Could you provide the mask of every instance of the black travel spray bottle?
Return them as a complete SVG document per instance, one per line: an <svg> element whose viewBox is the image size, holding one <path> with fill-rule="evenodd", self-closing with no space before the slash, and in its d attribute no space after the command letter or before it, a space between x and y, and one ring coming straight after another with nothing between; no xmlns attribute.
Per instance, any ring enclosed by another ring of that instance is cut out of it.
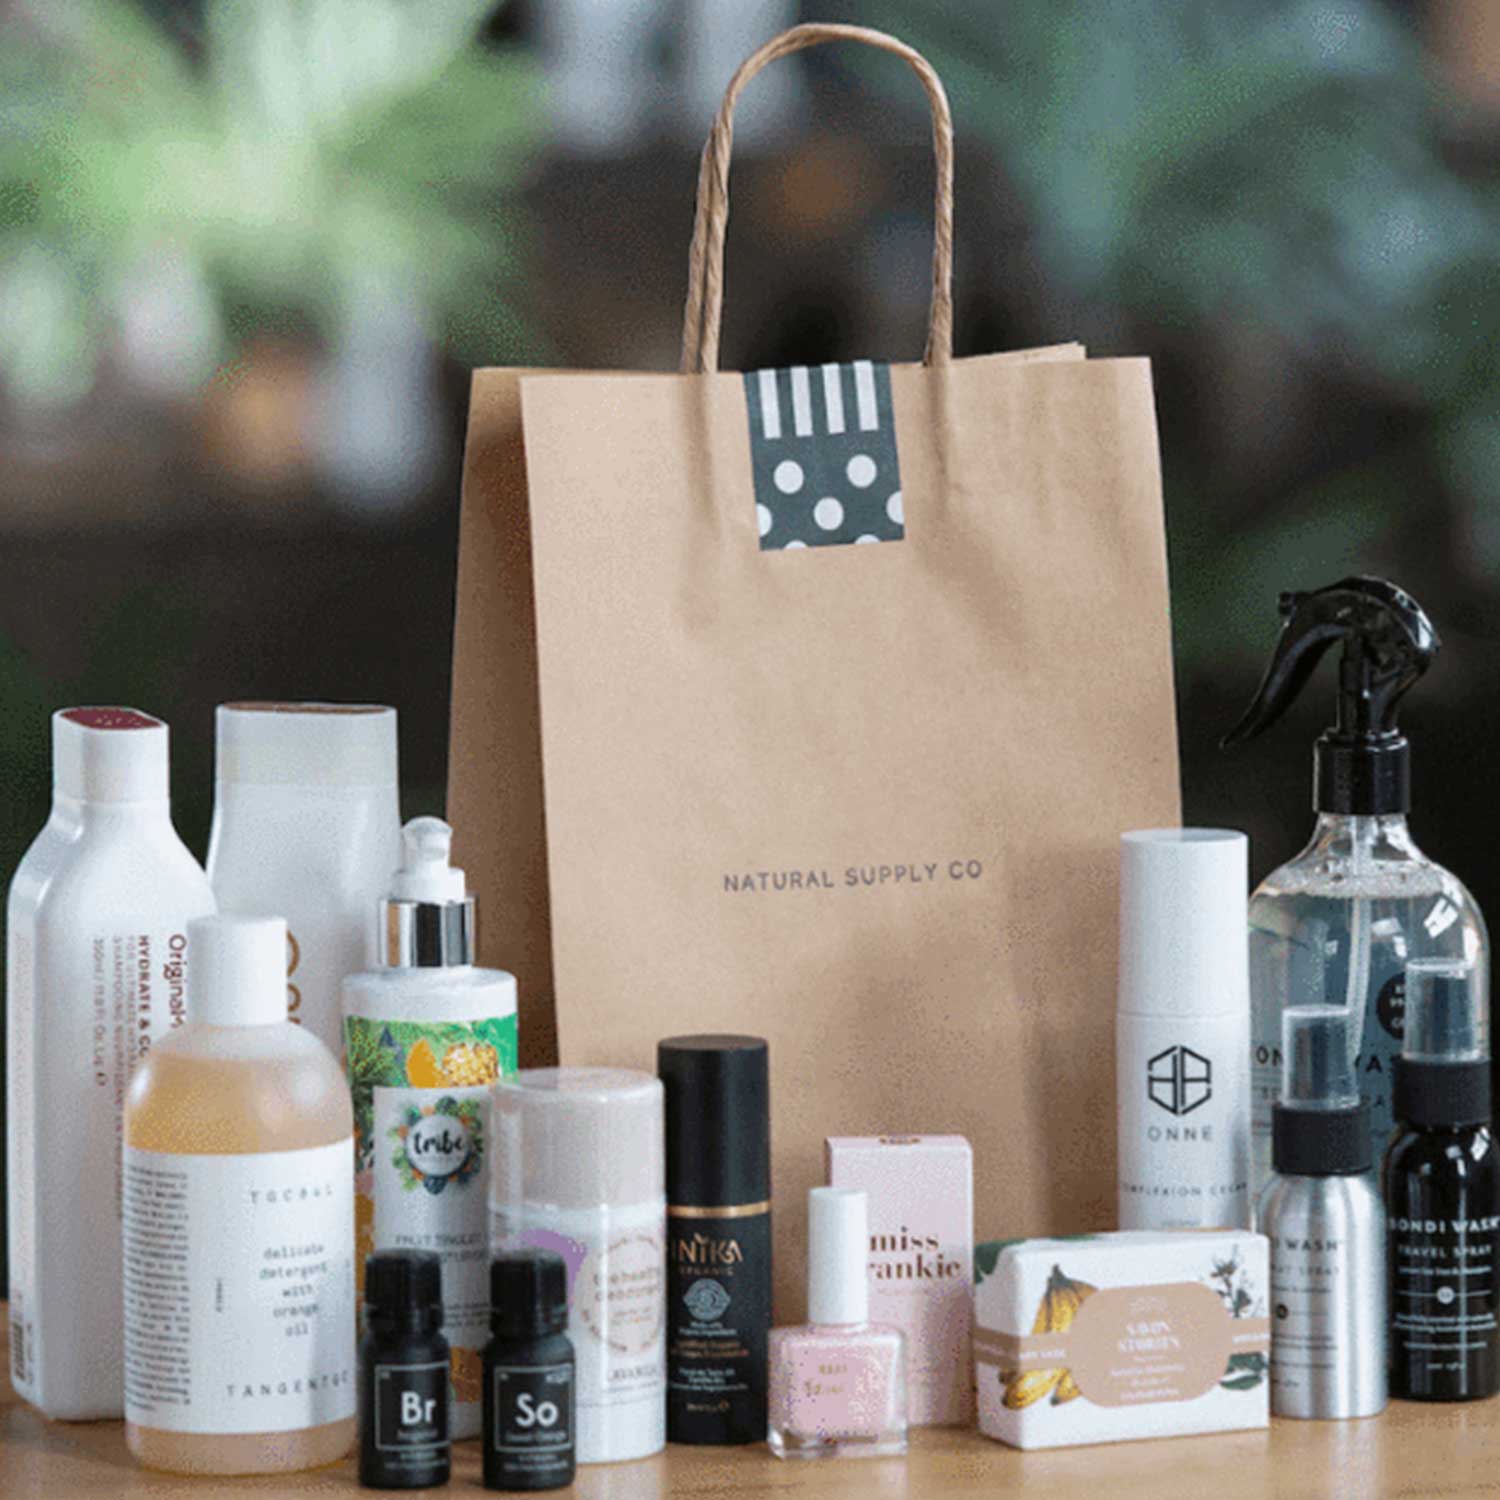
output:
<svg viewBox="0 0 1500 1500"><path fill-rule="evenodd" d="M526 1249L499 1253L491 1263L491 1339L483 1353L483 1472L485 1488L506 1491L546 1491L571 1485L575 1474L575 1353L567 1333L568 1311L566 1269L562 1258L552 1250Z"/></svg>
<svg viewBox="0 0 1500 1500"><path fill-rule="evenodd" d="M1403 1049L1395 1064L1393 1104L1398 1124L1384 1161L1384 1191L1388 1223L1390 1395L1408 1399L1451 1402L1481 1399L1500 1391L1500 1161L1491 1132L1491 1077L1487 1031L1488 1003L1471 961L1429 958L1410 962L1406 970Z"/></svg>
<svg viewBox="0 0 1500 1500"><path fill-rule="evenodd" d="M768 1340L772 1307L768 1048L763 1038L703 1034L671 1038L658 1044L658 1070L665 1092L667 1219L667 1436L675 1444L730 1445L764 1441L768 1430Z"/></svg>
<svg viewBox="0 0 1500 1500"><path fill-rule="evenodd" d="M450 1383L450 1350L442 1330L441 1263L436 1253L416 1250L381 1250L367 1257L365 1269L365 1331L359 1349L360 1484L383 1489L418 1489L447 1483L450 1473L449 1399Z"/></svg>

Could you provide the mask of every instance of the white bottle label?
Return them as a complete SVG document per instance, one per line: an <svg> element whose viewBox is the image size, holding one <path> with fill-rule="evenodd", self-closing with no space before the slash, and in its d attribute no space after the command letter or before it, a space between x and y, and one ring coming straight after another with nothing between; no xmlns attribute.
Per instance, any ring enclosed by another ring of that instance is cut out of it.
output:
<svg viewBox="0 0 1500 1500"><path fill-rule="evenodd" d="M1150 1017L1126 1014L1118 1018L1117 1067L1120 1228L1134 1230L1249 1226L1249 1143L1248 1015L1240 1019Z"/></svg>
<svg viewBox="0 0 1500 1500"><path fill-rule="evenodd" d="M487 1203L488 1087L432 1089L375 1087L372 1100L373 1142L374 1245L378 1247L436 1251L442 1259L444 1332L452 1347L469 1352L472 1368L458 1369L463 1360L455 1360L455 1373L469 1378L457 1382L456 1401L478 1406L479 1356L489 1337L489 1259Z"/></svg>
<svg viewBox="0 0 1500 1500"><path fill-rule="evenodd" d="M119 1235L123 1101L133 1072L157 1040L185 1021L186 920L167 926L160 917L110 932L79 930L38 946L34 919L13 917L9 948L10 1203L12 1380L22 1394L67 1417L119 1415L121 1354ZM78 1208L63 1213L43 1206L64 1179ZM91 1232L106 1214L110 1229Z"/></svg>
<svg viewBox="0 0 1500 1500"><path fill-rule="evenodd" d="M353 1416L355 1405L352 1138L328 1146L260 1154L184 1155L125 1149L125 1407L127 1419L142 1426L176 1432L230 1434L290 1431L315 1427Z"/></svg>

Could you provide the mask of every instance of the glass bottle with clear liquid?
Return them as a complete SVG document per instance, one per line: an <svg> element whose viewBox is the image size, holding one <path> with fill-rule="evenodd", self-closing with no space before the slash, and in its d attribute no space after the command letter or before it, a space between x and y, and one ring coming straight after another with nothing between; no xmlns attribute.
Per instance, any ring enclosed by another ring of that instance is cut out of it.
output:
<svg viewBox="0 0 1500 1500"><path fill-rule="evenodd" d="M1289 1006L1337 1005L1351 1012L1350 1038L1358 1088L1371 1102L1373 1138L1383 1144L1392 1130L1391 1085L1393 1059L1402 1050L1405 968L1413 959L1448 958L1470 961L1487 987L1488 942L1483 916L1462 882L1416 847L1403 815L1394 813L1368 816L1320 813L1311 843L1293 860L1273 871L1251 896L1249 945L1252 1004L1252 1191L1257 1193L1270 1174L1271 1109L1280 1089L1282 1012Z"/></svg>
<svg viewBox="0 0 1500 1500"><path fill-rule="evenodd" d="M1281 1082L1282 1015L1287 1006L1332 1005L1346 1009L1358 1087L1371 1101L1373 1136L1379 1151L1392 1130L1391 1067L1401 1048L1406 964L1417 958L1455 958L1472 963L1482 984L1488 981L1488 941L1484 919L1462 882L1419 850L1408 829L1410 746L1394 722L1399 701L1431 663L1440 643L1430 620L1411 596L1383 579L1350 578L1312 593L1282 596L1283 630L1275 653L1246 716L1225 740L1226 746L1253 737L1281 716L1330 647L1341 644L1336 721L1314 746L1316 827L1307 848L1266 877L1250 899L1252 1195L1259 1195L1271 1171L1271 1113Z"/></svg>

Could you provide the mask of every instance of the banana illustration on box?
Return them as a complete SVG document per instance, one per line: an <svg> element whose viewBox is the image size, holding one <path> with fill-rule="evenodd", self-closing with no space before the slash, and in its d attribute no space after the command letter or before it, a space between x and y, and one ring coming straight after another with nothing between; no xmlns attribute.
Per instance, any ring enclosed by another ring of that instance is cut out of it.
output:
<svg viewBox="0 0 1500 1500"><path fill-rule="evenodd" d="M1063 1405L1082 1394L1067 1368L1051 1368L1020 1373L1001 1371L1004 1405L1011 1410L1023 1409L1050 1394L1052 1406ZM1032 1327L1032 1334L1061 1332L1071 1325L1082 1303L1098 1289L1094 1285L1067 1277L1058 1265L1054 1265L1051 1272Z"/></svg>

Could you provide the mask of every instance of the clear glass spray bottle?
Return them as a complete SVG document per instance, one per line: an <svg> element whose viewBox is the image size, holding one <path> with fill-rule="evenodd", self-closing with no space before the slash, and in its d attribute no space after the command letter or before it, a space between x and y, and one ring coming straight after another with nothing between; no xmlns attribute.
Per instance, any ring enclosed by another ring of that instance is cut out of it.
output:
<svg viewBox="0 0 1500 1500"><path fill-rule="evenodd" d="M1415 958L1458 958L1473 964L1480 987L1487 992L1488 940L1484 919L1462 882L1416 847L1406 824L1410 800L1410 746L1395 724L1400 701L1431 664L1441 644L1430 619L1410 595L1383 579L1354 576L1313 592L1281 596L1282 634L1247 714L1224 740L1226 747L1255 737L1276 721L1309 680L1324 653L1340 645L1336 720L1316 742L1314 756L1316 826L1307 848L1265 878L1250 899L1252 1192L1258 1196L1271 1172L1272 1109L1281 1089L1281 1014L1288 1006L1327 1004L1346 1009L1358 1090L1370 1100L1374 1140L1385 1141L1393 1125L1391 1077L1401 1044L1407 964Z"/></svg>

